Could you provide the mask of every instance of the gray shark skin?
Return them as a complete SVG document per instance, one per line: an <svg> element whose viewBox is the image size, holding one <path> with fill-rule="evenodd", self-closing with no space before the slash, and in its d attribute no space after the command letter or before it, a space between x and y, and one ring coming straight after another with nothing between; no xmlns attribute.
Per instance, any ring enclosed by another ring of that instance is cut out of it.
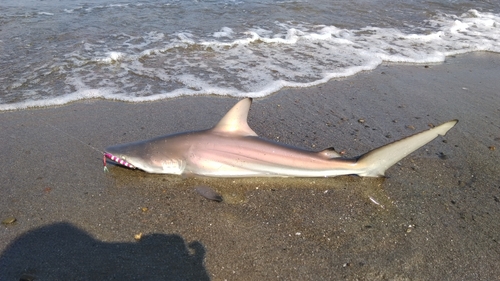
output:
<svg viewBox="0 0 500 281"><path fill-rule="evenodd" d="M458 121L453 120L430 129L375 149L356 158L343 158L332 149L327 149L317 152L285 145L261 138L248 126L247 119L252 100L248 97L238 102L220 121L215 127L207 130L181 133L157 137L153 139L108 147L105 151L129 163L134 167L150 173L194 175L217 177L330 177L342 175L356 175L370 177L382 177L387 169L409 154L441 135L445 135Z"/></svg>

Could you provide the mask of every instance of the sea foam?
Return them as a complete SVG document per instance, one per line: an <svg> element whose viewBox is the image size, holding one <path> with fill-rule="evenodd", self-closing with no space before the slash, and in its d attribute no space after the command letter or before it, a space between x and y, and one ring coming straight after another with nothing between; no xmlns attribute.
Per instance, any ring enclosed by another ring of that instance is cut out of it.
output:
<svg viewBox="0 0 500 281"><path fill-rule="evenodd" d="M206 94L227 95L238 97L261 97L269 95L285 87L308 87L326 82L332 79L354 75L362 71L372 70L383 62L426 63L436 63L444 61L446 57L468 52L481 51L500 52L500 15L471 10L459 16L444 14L436 15L410 31L391 28L368 26L357 29L348 29L332 26L285 22L276 22L274 31L258 26L238 31L226 25L203 37L185 29L169 34L156 31L134 34L119 33L112 36L110 41L83 42L80 49L68 51L63 57L44 64L5 86L14 93L1 98L0 111L39 106L58 105L77 100L97 98L135 102L150 101L186 95L202 95ZM53 92L51 79L58 78L64 82L57 94Z"/></svg>

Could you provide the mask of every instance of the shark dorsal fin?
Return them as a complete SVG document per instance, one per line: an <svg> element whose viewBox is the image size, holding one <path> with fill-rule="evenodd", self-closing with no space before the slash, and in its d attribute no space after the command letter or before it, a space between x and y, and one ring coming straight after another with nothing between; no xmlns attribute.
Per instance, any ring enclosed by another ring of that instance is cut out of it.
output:
<svg viewBox="0 0 500 281"><path fill-rule="evenodd" d="M245 98L232 107L226 114L217 124L212 130L216 132L223 133L228 133L240 135L245 136L258 136L249 126L247 122L248 113L252 102L252 98Z"/></svg>

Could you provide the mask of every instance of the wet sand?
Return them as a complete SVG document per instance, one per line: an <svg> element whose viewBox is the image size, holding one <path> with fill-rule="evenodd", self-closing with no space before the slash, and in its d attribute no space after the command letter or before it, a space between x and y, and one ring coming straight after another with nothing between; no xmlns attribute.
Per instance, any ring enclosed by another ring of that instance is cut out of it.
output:
<svg viewBox="0 0 500 281"><path fill-rule="evenodd" d="M332 146L350 156L357 156L379 146L452 119L461 120L445 137L438 138L389 169L384 180L349 176L325 179L217 179L154 175L109 165L110 173L103 173L101 150L110 145L171 133L211 127L238 100L211 96L178 98L154 103L134 104L98 100L74 103L67 106L0 113L0 138L2 157L0 179L0 219L15 217L16 223L0 226L0 280L36 279L43 280L496 280L500 274L500 156L500 78L500 54L474 53L448 59L445 63L433 65L383 65L372 71L307 89L285 89L267 98L254 100L248 123L262 137L297 146L318 150ZM195 192L194 187L208 184L223 196L224 202L208 201Z"/></svg>

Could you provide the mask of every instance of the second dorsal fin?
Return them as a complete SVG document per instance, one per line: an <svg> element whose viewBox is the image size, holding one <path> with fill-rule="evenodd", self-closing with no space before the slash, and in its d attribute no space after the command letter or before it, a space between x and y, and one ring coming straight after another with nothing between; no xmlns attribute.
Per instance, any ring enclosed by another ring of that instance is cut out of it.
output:
<svg viewBox="0 0 500 281"><path fill-rule="evenodd" d="M326 159L329 159L341 157L341 156L338 152L337 153L333 147L329 147L331 148L328 148L318 152L318 154L322 157Z"/></svg>

